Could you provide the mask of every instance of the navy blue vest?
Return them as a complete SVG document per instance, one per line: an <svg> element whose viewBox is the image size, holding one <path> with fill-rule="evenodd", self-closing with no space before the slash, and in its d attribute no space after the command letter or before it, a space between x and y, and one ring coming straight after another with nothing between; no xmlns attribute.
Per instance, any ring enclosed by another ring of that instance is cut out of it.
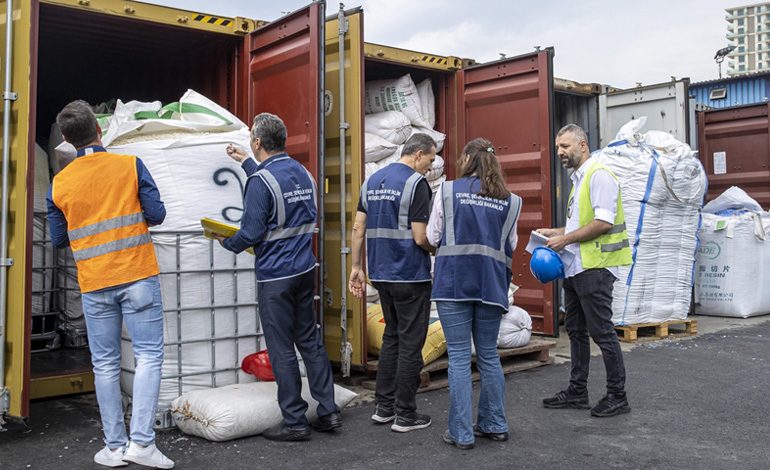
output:
<svg viewBox="0 0 770 470"><path fill-rule="evenodd" d="M367 243L367 266L370 280L386 282L422 282L431 280L429 254L414 242L409 217L409 211L417 185L424 177L403 163L393 163L373 174L362 186L361 193L362 202L367 213L366 231Z"/></svg>
<svg viewBox="0 0 770 470"><path fill-rule="evenodd" d="M509 241L510 234L518 218L521 206L521 198L513 194L506 200L478 196L480 181L474 177L465 177L458 180L444 183L442 193L444 229L436 255L434 284L432 294L432 301L479 301L486 304L499 306L505 310L509 309L508 292L512 276L512 248Z"/></svg>
<svg viewBox="0 0 770 470"><path fill-rule="evenodd" d="M287 155L270 160L249 178L260 178L270 190L273 199L272 210L267 226L267 233L257 252L256 272L258 281L269 281L287 278L302 274L314 269L316 261L313 251L313 236L316 226L317 210L316 201L317 191L315 181L307 169L298 162Z"/></svg>

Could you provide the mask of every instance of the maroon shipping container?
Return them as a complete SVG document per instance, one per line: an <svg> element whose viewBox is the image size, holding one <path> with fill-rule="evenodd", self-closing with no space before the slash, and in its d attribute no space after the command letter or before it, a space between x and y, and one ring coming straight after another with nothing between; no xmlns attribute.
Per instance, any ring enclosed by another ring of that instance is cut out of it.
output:
<svg viewBox="0 0 770 470"><path fill-rule="evenodd" d="M737 186L744 190L765 209L770 208L770 122L769 115L770 103L749 106L698 112L698 140L700 157L708 176L709 186L707 200L712 200L731 186Z"/></svg>

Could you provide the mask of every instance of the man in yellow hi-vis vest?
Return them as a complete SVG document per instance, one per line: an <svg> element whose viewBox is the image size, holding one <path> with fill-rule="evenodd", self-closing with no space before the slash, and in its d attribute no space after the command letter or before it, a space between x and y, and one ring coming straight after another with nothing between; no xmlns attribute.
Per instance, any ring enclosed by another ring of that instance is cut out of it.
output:
<svg viewBox="0 0 770 470"><path fill-rule="evenodd" d="M574 186L569 198L566 227L537 230L550 239L547 246L557 251L565 249L574 254L574 260L565 267L565 279L563 283L566 307L565 325L570 339L571 359L571 376L568 388L542 401L545 408L589 408L587 385L590 357L589 335L601 349L607 375L607 393L591 410L591 416L607 417L630 412L625 390L625 369L621 350L612 319L612 287L618 276L618 266L630 265L632 261L618 182L609 168L591 158L586 132L577 125L569 124L559 131L556 138L557 153L564 167L572 170L571 179Z"/></svg>

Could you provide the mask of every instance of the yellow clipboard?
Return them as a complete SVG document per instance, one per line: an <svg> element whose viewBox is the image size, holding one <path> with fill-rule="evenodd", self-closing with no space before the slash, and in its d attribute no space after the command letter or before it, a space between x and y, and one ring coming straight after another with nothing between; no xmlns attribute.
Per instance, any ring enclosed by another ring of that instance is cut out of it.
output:
<svg viewBox="0 0 770 470"><path fill-rule="evenodd" d="M204 230L204 237L211 239L215 239L212 235L216 234L227 238L232 237L239 229L239 227L209 218L202 218L200 222ZM255 254L252 246L244 250L253 255Z"/></svg>

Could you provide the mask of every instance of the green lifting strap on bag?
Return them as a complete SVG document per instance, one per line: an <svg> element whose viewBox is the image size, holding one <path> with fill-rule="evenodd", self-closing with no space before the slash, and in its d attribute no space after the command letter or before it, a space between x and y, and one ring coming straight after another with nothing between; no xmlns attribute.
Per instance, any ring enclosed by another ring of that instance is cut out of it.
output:
<svg viewBox="0 0 770 470"><path fill-rule="evenodd" d="M231 125L232 122L210 109L200 105L191 103L173 102L164 106L158 111L139 111L134 114L135 120L160 119L175 119L181 114L205 114L220 119L225 125Z"/></svg>

